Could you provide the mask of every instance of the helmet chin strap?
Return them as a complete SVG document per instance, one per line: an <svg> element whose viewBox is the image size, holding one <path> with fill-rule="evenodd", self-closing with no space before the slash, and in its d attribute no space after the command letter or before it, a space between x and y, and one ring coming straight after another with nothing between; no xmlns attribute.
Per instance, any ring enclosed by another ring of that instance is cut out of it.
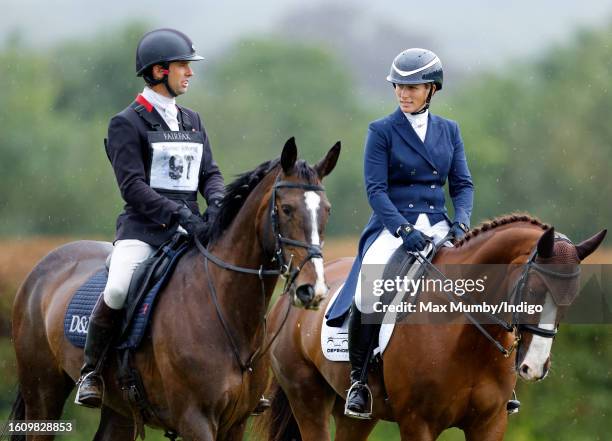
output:
<svg viewBox="0 0 612 441"><path fill-rule="evenodd" d="M435 89L435 85L432 84L429 91L425 104L421 109L415 112L411 112L411 115L417 115L425 113L429 108L430 106L430 102L433 95L433 93Z"/></svg>
<svg viewBox="0 0 612 441"><path fill-rule="evenodd" d="M170 95L170 96L174 98L178 96L178 95L172 88L169 84L168 80L169 76L169 70L170 69L166 68L161 71L164 75L162 82Z"/></svg>
<svg viewBox="0 0 612 441"><path fill-rule="evenodd" d="M154 79L152 73L150 75L144 74L143 76L149 85L154 86L160 84L164 84L167 91L171 97L177 97L178 95L172 88L169 84L168 80L169 76L169 63L163 63L162 66L163 67L162 71L163 77L160 79Z"/></svg>

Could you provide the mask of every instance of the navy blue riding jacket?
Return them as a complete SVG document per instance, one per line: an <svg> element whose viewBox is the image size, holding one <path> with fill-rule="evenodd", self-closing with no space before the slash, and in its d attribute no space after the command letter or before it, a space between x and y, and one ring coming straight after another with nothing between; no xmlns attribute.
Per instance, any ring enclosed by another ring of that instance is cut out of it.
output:
<svg viewBox="0 0 612 441"><path fill-rule="evenodd" d="M425 140L421 140L399 107L394 113L370 123L365 144L364 167L365 184L368 200L373 212L360 238L358 253L343 290L328 313L328 324L339 326L353 299L363 256L383 228L387 228L393 235L402 224L415 222L420 213L426 213L432 224L444 219L450 221L445 204L444 186L447 181L454 209L454 220L469 226L473 203L473 185L467 162L462 139L456 122L437 116L429 114Z"/></svg>

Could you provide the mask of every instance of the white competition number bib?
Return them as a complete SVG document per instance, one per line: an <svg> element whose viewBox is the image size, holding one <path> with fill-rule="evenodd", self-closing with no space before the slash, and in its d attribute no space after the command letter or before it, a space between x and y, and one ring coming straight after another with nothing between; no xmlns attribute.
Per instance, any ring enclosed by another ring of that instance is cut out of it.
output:
<svg viewBox="0 0 612 441"><path fill-rule="evenodd" d="M155 189L179 192L195 192L198 188L200 172L203 156L203 139L201 132L178 132L154 132L149 134L149 139L151 150L150 186Z"/></svg>

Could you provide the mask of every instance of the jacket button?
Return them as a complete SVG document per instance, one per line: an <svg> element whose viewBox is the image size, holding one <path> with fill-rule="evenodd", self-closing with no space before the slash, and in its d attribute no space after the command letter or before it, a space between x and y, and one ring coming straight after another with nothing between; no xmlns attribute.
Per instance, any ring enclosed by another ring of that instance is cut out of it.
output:
<svg viewBox="0 0 612 441"><path fill-rule="evenodd" d="M415 206L412 204L407 205L410 207L408 208L412 208Z"/></svg>
<svg viewBox="0 0 612 441"><path fill-rule="evenodd" d="M439 174L438 173L437 170L434 170L433 173L435 175Z"/></svg>
<svg viewBox="0 0 612 441"><path fill-rule="evenodd" d="M436 185L431 185L431 188L434 189L436 188Z"/></svg>
<svg viewBox="0 0 612 441"><path fill-rule="evenodd" d="M431 206L430 204L429 209L433 210L435 208L432 204Z"/></svg>

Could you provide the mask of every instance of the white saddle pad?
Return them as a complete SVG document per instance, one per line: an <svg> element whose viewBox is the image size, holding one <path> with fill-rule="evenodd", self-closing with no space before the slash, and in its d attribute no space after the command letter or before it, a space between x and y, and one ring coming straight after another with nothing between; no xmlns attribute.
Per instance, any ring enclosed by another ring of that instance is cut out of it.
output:
<svg viewBox="0 0 612 441"><path fill-rule="evenodd" d="M329 361L349 362L348 339L348 318L349 314L347 314L342 327L328 327L324 318L321 333L321 348L324 355ZM379 336L379 346L373 353L383 353L392 335L395 323L389 324L382 324ZM325 314L327 314L328 310L334 302L342 287L341 285L329 302L326 309Z"/></svg>
<svg viewBox="0 0 612 441"><path fill-rule="evenodd" d="M321 335L321 348L324 355L330 361L349 361L348 342L348 313L342 327L330 327L326 325L326 320L323 320ZM384 228L367 252L363 259L363 263L385 265L394 252L402 243L401 238L397 238ZM414 227L434 239L436 245L444 239L450 228L448 222L444 220L437 223L432 226L426 214L419 214ZM383 353L392 335L395 325L394 315L387 315L381 327L379 337L379 345L373 353ZM361 307L360 272L355 295L355 302L361 312ZM334 294L327 306L325 313L330 309L343 286L343 284ZM427 248L422 254L429 255L432 248ZM402 296L399 292L394 301L399 302ZM446 242L445 246L453 247L450 242Z"/></svg>

